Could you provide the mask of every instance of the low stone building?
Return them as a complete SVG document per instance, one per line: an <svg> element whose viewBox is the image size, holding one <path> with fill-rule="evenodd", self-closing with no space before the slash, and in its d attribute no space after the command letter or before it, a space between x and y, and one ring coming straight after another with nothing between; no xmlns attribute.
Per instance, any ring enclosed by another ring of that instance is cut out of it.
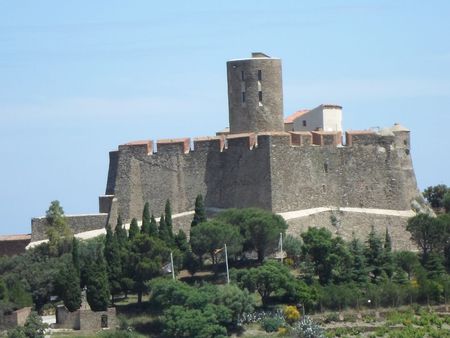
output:
<svg viewBox="0 0 450 338"><path fill-rule="evenodd" d="M68 329L88 331L97 331L103 329L116 329L117 325L116 312L116 308L109 308L105 311L92 311L85 297L83 297L83 301L81 306L78 310L71 312L63 305L58 305L56 311L56 324L53 325L53 328L60 329Z"/></svg>
<svg viewBox="0 0 450 338"><path fill-rule="evenodd" d="M31 312L31 307L25 307L12 312L12 313L5 315L0 315L0 332L1 330L5 330L18 326L23 326Z"/></svg>

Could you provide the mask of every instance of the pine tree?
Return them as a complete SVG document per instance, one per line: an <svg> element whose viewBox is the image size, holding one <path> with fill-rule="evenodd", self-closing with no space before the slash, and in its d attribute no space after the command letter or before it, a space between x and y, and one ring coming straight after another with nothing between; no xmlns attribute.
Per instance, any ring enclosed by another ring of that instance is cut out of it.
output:
<svg viewBox="0 0 450 338"><path fill-rule="evenodd" d="M207 219L203 201L203 197L200 193L196 198L195 203L195 211L191 226L192 227L202 222L205 222Z"/></svg>
<svg viewBox="0 0 450 338"><path fill-rule="evenodd" d="M149 203L147 201L144 206L144 208L142 218L142 222L141 233L145 234L150 235L150 231L151 223L150 225L151 220L149 207Z"/></svg>
<svg viewBox="0 0 450 338"><path fill-rule="evenodd" d="M169 237L169 238L173 238L173 229L172 214L170 200L167 200L165 206L165 221Z"/></svg>
<svg viewBox="0 0 450 338"><path fill-rule="evenodd" d="M367 261L368 267L371 274L372 281L378 281L383 273L384 255L384 250L382 241L379 236L375 232L373 225L367 241L367 245L365 254Z"/></svg>
<svg viewBox="0 0 450 338"><path fill-rule="evenodd" d="M128 235L128 239L131 240L139 234L139 228L138 223L135 217L131 221ZM143 224L142 227L141 232L144 226ZM145 233L147 233L146 231Z"/></svg>
<svg viewBox="0 0 450 338"><path fill-rule="evenodd" d="M158 234L158 226L155 218L153 214L151 215L150 226L150 232L149 230L150 236L157 236Z"/></svg>
<svg viewBox="0 0 450 338"><path fill-rule="evenodd" d="M352 257L353 261L352 268L352 280L357 283L363 284L367 282L368 278L368 273L366 263L366 259L364 255L364 248L363 243L354 237L350 243L350 250Z"/></svg>

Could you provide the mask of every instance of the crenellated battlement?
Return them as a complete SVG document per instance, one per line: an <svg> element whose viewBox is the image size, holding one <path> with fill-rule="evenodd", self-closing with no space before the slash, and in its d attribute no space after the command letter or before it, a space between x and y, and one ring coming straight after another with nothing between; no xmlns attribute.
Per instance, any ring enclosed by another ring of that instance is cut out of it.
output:
<svg viewBox="0 0 450 338"><path fill-rule="evenodd" d="M178 138L176 139L166 139L158 140L157 143L157 152L160 154L165 152L170 153L185 153L183 154L189 153L190 149L190 138Z"/></svg>
<svg viewBox="0 0 450 338"><path fill-rule="evenodd" d="M268 144L262 140L268 139L273 144L283 145L295 147L336 147L373 146L391 144L393 143L398 145L403 144L404 136L400 136L399 132L404 132L395 130L392 133L392 128L387 128L378 132L370 130L349 131L345 132L345 142L343 142L342 132L316 131L272 132L246 133L212 136L199 137L193 138L193 147L191 147L191 138L185 138L163 139L156 141L156 151L153 150L154 141L150 140L133 141L119 146L118 151L124 151L141 156L158 155L164 155L187 154L206 151L211 152L217 152L232 151L237 148L252 150L260 146L260 144Z"/></svg>

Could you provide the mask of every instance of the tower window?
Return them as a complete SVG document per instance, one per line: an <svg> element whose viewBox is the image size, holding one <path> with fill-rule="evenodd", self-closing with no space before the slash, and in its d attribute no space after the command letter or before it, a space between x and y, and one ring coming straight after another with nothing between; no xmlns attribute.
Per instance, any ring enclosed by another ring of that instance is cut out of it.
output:
<svg viewBox="0 0 450 338"><path fill-rule="evenodd" d="M305 128L307 125L307 124L306 120L304 120L303 119L302 124Z"/></svg>
<svg viewBox="0 0 450 338"><path fill-rule="evenodd" d="M246 97L245 92L242 92L242 103L245 103Z"/></svg>
<svg viewBox="0 0 450 338"><path fill-rule="evenodd" d="M245 75L244 71L241 71L241 80L244 81L245 79Z"/></svg>
<svg viewBox="0 0 450 338"><path fill-rule="evenodd" d="M259 102L263 102L262 101L263 94L262 91L259 91L258 94L259 98Z"/></svg>
<svg viewBox="0 0 450 338"><path fill-rule="evenodd" d="M258 81L261 81L262 79L262 71L260 70L258 70Z"/></svg>
<svg viewBox="0 0 450 338"><path fill-rule="evenodd" d="M327 173L328 173L328 163L324 163L324 172Z"/></svg>

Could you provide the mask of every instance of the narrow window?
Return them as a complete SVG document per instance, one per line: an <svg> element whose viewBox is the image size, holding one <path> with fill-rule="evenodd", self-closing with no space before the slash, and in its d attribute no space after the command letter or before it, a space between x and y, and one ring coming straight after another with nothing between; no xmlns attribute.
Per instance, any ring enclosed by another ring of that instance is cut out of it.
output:
<svg viewBox="0 0 450 338"><path fill-rule="evenodd" d="M259 102L262 102L262 96L263 98L262 91L260 91L258 92L259 98Z"/></svg>
<svg viewBox="0 0 450 338"><path fill-rule="evenodd" d="M303 119L302 124L305 128L307 125L307 124L306 120L304 120Z"/></svg>
<svg viewBox="0 0 450 338"><path fill-rule="evenodd" d="M242 92L242 103L245 103L246 95L245 97L245 92Z"/></svg>
<svg viewBox="0 0 450 338"><path fill-rule="evenodd" d="M324 172L327 173L328 173L328 163L324 163Z"/></svg>
<svg viewBox="0 0 450 338"><path fill-rule="evenodd" d="M241 71L241 80L244 81L245 79L245 75L244 71Z"/></svg>
<svg viewBox="0 0 450 338"><path fill-rule="evenodd" d="M322 192L325 193L326 191L326 187L324 183L322 186Z"/></svg>
<svg viewBox="0 0 450 338"><path fill-rule="evenodd" d="M258 70L258 81L261 81L262 79L262 71L260 70Z"/></svg>

